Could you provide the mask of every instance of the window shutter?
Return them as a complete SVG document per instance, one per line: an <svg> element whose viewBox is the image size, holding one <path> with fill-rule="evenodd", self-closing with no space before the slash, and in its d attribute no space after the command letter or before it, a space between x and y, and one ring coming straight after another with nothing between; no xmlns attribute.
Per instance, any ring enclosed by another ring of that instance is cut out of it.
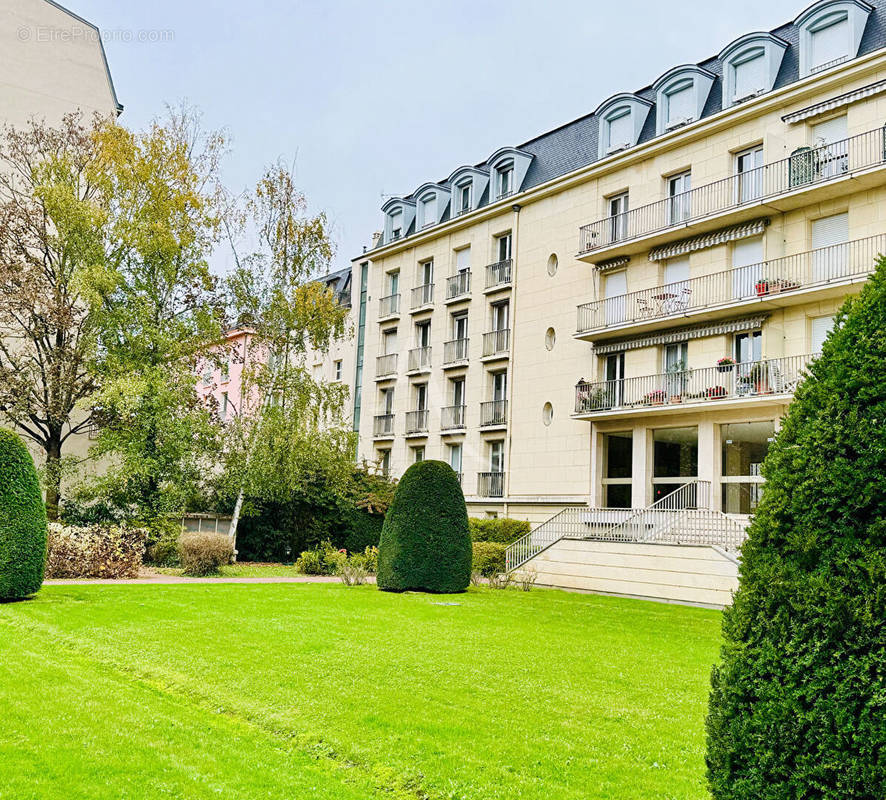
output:
<svg viewBox="0 0 886 800"><path fill-rule="evenodd" d="M471 250L469 246L465 248L457 251L456 260L457 270L460 271L466 270L470 268L470 256Z"/></svg>
<svg viewBox="0 0 886 800"><path fill-rule="evenodd" d="M630 112L609 121L609 149L615 149L626 145L628 146L633 145L632 116Z"/></svg>
<svg viewBox="0 0 886 800"><path fill-rule="evenodd" d="M810 64L813 69L844 57L848 55L849 35L848 19L845 18L824 28L811 32L811 56Z"/></svg>
<svg viewBox="0 0 886 800"><path fill-rule="evenodd" d="M669 125L678 123L688 119L694 119L696 115L696 111L693 107L695 95L694 85L692 84L686 87L668 95L668 123Z"/></svg>
<svg viewBox="0 0 886 800"><path fill-rule="evenodd" d="M734 242L732 252L733 278L733 294L736 299L752 297L757 293L757 284L764 277L762 273L763 249L763 241L761 237Z"/></svg>
<svg viewBox="0 0 886 800"><path fill-rule="evenodd" d="M689 277L689 257L685 256L667 260L665 268L665 284L670 284L688 281Z"/></svg>
<svg viewBox="0 0 886 800"><path fill-rule="evenodd" d="M610 298L621 295L626 294L627 290L626 281L626 271L614 273L605 276L605 297Z"/></svg>
<svg viewBox="0 0 886 800"><path fill-rule="evenodd" d="M765 89L765 59L763 53L735 66L735 99L741 99Z"/></svg>
<svg viewBox="0 0 886 800"><path fill-rule="evenodd" d="M830 144L844 140L848 137L847 118L845 115L818 124L813 126L812 130L814 143L817 144L821 141Z"/></svg>
<svg viewBox="0 0 886 800"><path fill-rule="evenodd" d="M845 213L814 220L812 224L812 249L817 249L845 243L849 240L848 213Z"/></svg>
<svg viewBox="0 0 886 800"><path fill-rule="evenodd" d="M811 345L812 353L820 353L824 342L834 323L834 316L813 318L811 321Z"/></svg>

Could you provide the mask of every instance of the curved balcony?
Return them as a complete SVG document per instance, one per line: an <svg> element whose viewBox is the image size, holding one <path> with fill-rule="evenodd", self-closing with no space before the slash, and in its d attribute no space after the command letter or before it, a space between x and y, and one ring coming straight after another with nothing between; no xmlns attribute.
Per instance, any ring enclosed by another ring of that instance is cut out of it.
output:
<svg viewBox="0 0 886 800"><path fill-rule="evenodd" d="M599 260L616 252L635 252L643 248L629 247L630 243L641 242L647 247L657 235L690 227L701 229L700 223L707 220L720 225L725 215L742 216L741 212L758 213L760 204L783 196L803 194L816 187L850 177L859 178L859 173L883 166L886 162L886 129L878 128L843 140L813 148L801 146L788 157L619 214L604 218L580 228L579 257L588 261ZM877 184L879 176L873 176L863 185L855 183L844 191L856 192ZM767 203L779 211L810 202L805 196L793 204Z"/></svg>
<svg viewBox="0 0 886 800"><path fill-rule="evenodd" d="M607 416L630 416L638 413L667 411L672 412L716 404L720 407L735 403L744 404L750 401L785 399L792 395L803 376L804 370L817 354L805 354L795 356L655 374L601 382L579 382L576 387L575 416L582 418L595 418Z"/></svg>
<svg viewBox="0 0 886 800"><path fill-rule="evenodd" d="M577 337L589 340L666 326L676 320L704 314L706 319L725 315L734 313L737 307L746 306L773 308L809 301L809 294L823 295L834 294L840 287L865 279L874 269L878 255L886 251L886 235L879 235L762 262L633 292L578 306Z"/></svg>

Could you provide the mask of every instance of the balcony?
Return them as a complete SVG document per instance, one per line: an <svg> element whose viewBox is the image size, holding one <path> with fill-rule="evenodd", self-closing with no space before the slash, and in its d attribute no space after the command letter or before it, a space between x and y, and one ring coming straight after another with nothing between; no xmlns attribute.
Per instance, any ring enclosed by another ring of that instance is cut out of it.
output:
<svg viewBox="0 0 886 800"><path fill-rule="evenodd" d="M478 496L482 497L499 498L504 497L504 472L483 472L478 474Z"/></svg>
<svg viewBox="0 0 886 800"><path fill-rule="evenodd" d="M393 294L380 298L379 303L379 320L382 320L399 316L400 310L400 294Z"/></svg>
<svg viewBox="0 0 886 800"><path fill-rule="evenodd" d="M469 270L464 270L446 279L446 295L445 302L448 303L463 299L470 295L471 279L471 274Z"/></svg>
<svg viewBox="0 0 886 800"><path fill-rule="evenodd" d="M429 283L418 286L412 289L411 298L411 310L414 312L433 305L434 283Z"/></svg>
<svg viewBox="0 0 886 800"><path fill-rule="evenodd" d="M507 400L495 400L481 403L481 410L480 424L481 428L498 427L502 427L507 425Z"/></svg>
<svg viewBox="0 0 886 800"><path fill-rule="evenodd" d="M483 334L483 342L482 359L489 360L507 357L509 350L509 329L503 329Z"/></svg>
<svg viewBox="0 0 886 800"><path fill-rule="evenodd" d="M594 383L580 382L576 387L575 416L580 418L621 417L647 412L668 413L703 407L708 411L713 405L719 408L770 400L785 400L793 394L803 375L803 371L817 355L811 354L747 362L736 364L663 373Z"/></svg>
<svg viewBox="0 0 886 800"><path fill-rule="evenodd" d="M761 204L780 212L813 202L808 193L819 187L822 199L860 191L878 184L882 176L869 173L886 165L886 129L880 128L836 142L813 148L799 148L787 158L695 188L680 194L593 222L580 228L579 258L594 263L617 252L626 254L640 251L669 238L676 229L682 233L688 227L701 231L722 225L726 215L738 222L760 213ZM842 181L842 187L828 186Z"/></svg>
<svg viewBox="0 0 886 800"><path fill-rule="evenodd" d="M394 438L394 414L384 414L374 416L374 439Z"/></svg>
<svg viewBox="0 0 886 800"><path fill-rule="evenodd" d="M490 265L486 266L486 274L485 291L491 291L510 286L512 278L512 259L506 259Z"/></svg>
<svg viewBox="0 0 886 800"><path fill-rule="evenodd" d="M442 408L441 413L441 430L444 431L464 430L466 426L465 422L466 418L466 405L456 405Z"/></svg>
<svg viewBox="0 0 886 800"><path fill-rule="evenodd" d="M397 353L383 355L376 357L376 379L383 379L397 375Z"/></svg>
<svg viewBox="0 0 886 800"><path fill-rule="evenodd" d="M407 372L412 373L425 372L430 371L431 365L431 346L426 346L409 350L408 357Z"/></svg>
<svg viewBox="0 0 886 800"><path fill-rule="evenodd" d="M693 278L679 282L633 292L578 306L577 337L591 341L635 331L666 327L676 320L701 315L709 319L734 313L737 307L751 305L755 308L775 308L809 301L812 293L818 299L843 293L845 285L864 280L873 270L879 253L886 252L886 235L879 235Z"/></svg>
<svg viewBox="0 0 886 800"><path fill-rule="evenodd" d="M406 425L405 432L407 436L411 436L419 434L424 435L428 432L428 425L429 413L427 409L421 409L413 411L406 412Z"/></svg>
<svg viewBox="0 0 886 800"><path fill-rule="evenodd" d="M444 367L447 367L462 364L468 361L469 345L469 338L462 338L444 342Z"/></svg>

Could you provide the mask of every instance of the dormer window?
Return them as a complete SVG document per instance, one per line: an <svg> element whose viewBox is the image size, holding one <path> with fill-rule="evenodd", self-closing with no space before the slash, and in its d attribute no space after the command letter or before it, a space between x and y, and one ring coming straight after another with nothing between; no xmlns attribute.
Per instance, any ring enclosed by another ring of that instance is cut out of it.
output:
<svg viewBox="0 0 886 800"><path fill-rule="evenodd" d="M513 193L513 185L514 169L513 162L507 162L496 168L496 198L503 198Z"/></svg>
<svg viewBox="0 0 886 800"><path fill-rule="evenodd" d="M476 209L489 182L489 172L472 166L465 166L457 169L450 175L448 182L451 187L452 195L450 217L456 217Z"/></svg>
<svg viewBox="0 0 886 800"><path fill-rule="evenodd" d="M800 78L826 69L856 56L859 48L866 23L872 7L863 0L822 0L806 10L794 21L800 31Z"/></svg>
<svg viewBox="0 0 886 800"><path fill-rule="evenodd" d="M629 94L619 94L607 100L594 112L599 119L599 158L636 145L651 106L650 102Z"/></svg>
<svg viewBox="0 0 886 800"><path fill-rule="evenodd" d="M467 213L472 209L472 184L469 180L456 187L456 214L459 215Z"/></svg>
<svg viewBox="0 0 886 800"><path fill-rule="evenodd" d="M762 32L745 35L736 40L721 51L719 57L723 64L723 107L726 108L772 90L787 46L786 42L769 33Z"/></svg>
<svg viewBox="0 0 886 800"><path fill-rule="evenodd" d="M394 240L401 238L403 231L402 232L403 224L402 226L403 215L402 210L397 210L390 215L391 231L391 239Z"/></svg>
<svg viewBox="0 0 886 800"><path fill-rule="evenodd" d="M437 196L434 194L424 196L420 202L420 226L423 228L433 225L437 222Z"/></svg>
<svg viewBox="0 0 886 800"><path fill-rule="evenodd" d="M693 64L675 68L666 73L654 84L657 100L657 133L661 134L680 127L701 118L715 75Z"/></svg>
<svg viewBox="0 0 886 800"><path fill-rule="evenodd" d="M397 240L407 235L415 217L416 206L413 201L397 197L389 199L382 208L385 218L384 243L386 244Z"/></svg>

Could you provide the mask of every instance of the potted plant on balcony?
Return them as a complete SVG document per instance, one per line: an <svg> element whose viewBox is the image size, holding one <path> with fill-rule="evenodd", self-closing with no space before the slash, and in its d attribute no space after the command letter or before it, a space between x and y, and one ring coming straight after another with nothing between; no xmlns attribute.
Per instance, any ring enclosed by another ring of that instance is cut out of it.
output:
<svg viewBox="0 0 886 800"><path fill-rule="evenodd" d="M769 293L769 281L766 279L761 279L756 282L755 286L755 290L758 296L764 296Z"/></svg>
<svg viewBox="0 0 886 800"><path fill-rule="evenodd" d="M768 371L765 364L758 362L752 365L748 374L749 381L753 383L755 393L760 394L768 392Z"/></svg>
<svg viewBox="0 0 886 800"><path fill-rule="evenodd" d="M721 399L727 396L727 388L721 385L709 387L705 390L705 397L708 399Z"/></svg>
<svg viewBox="0 0 886 800"><path fill-rule="evenodd" d="M717 364L717 368L719 372L723 373L727 373L731 371L734 367L736 363L735 359L727 356L722 358L718 359Z"/></svg>
<svg viewBox="0 0 886 800"><path fill-rule="evenodd" d="M643 405L656 405L663 404L666 400L666 393L662 390L654 390L643 396Z"/></svg>

